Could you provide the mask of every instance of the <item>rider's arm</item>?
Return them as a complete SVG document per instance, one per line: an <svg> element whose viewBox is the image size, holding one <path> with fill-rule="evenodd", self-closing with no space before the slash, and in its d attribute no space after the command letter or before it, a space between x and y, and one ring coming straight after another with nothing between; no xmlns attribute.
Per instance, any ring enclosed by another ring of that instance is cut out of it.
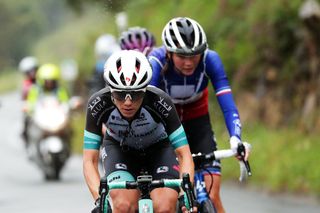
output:
<svg viewBox="0 0 320 213"><path fill-rule="evenodd" d="M85 179L85 180L94 200L96 200L99 196L100 174L99 176L98 168L99 150L96 150L84 149L83 154L83 171Z"/></svg>
<svg viewBox="0 0 320 213"><path fill-rule="evenodd" d="M181 124L180 127L172 133L169 135L169 139L174 149L177 156L180 168L179 173L180 171L180 176L181 178L183 173L189 173L191 181L193 182L194 172L194 165L190 149L183 126Z"/></svg>
<svg viewBox="0 0 320 213"><path fill-rule="evenodd" d="M180 171L180 176L181 178L183 173L187 173L191 175L190 176L191 182L193 182L194 172L194 165L191 154L190 150L189 145L185 145L175 149L175 150L179 163L180 168L179 173Z"/></svg>
<svg viewBox="0 0 320 213"><path fill-rule="evenodd" d="M224 116L225 121L230 137L235 136L241 141L241 124L239 114L235 103L233 97L230 85L228 79L224 70L222 62L219 56L216 52L212 51L208 51L205 59L207 71L206 71L212 83L215 90L217 99Z"/></svg>
<svg viewBox="0 0 320 213"><path fill-rule="evenodd" d="M98 193L100 182L100 177L98 169L99 153L101 142L101 129L102 125L100 121L98 123L99 113L96 108L97 105L102 102L102 98L98 96L94 96L90 98L87 108L86 121L84 135L83 158L83 171L85 180L92 195L95 201L99 196L99 191Z"/></svg>

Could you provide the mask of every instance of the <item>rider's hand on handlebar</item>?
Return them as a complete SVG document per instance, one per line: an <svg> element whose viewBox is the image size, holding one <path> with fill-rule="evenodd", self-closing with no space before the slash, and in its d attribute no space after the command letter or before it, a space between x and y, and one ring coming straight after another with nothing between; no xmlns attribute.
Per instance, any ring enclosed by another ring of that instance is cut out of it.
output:
<svg viewBox="0 0 320 213"><path fill-rule="evenodd" d="M238 160L245 160L246 161L247 161L251 150L251 146L250 144L246 142L242 143L240 139L238 137L234 136L233 135L230 139L230 148L235 152L237 152L239 144L243 144L245 148L245 154L244 159L242 159L242 156L237 155Z"/></svg>
<svg viewBox="0 0 320 213"><path fill-rule="evenodd" d="M194 213L198 212L198 208L199 204L195 199L194 202L195 206L193 207L192 211L188 210L186 206L185 205L185 199L184 194L181 194L179 197L179 207L182 213L188 213L192 212ZM179 211L178 211L179 213L181 212Z"/></svg>
<svg viewBox="0 0 320 213"><path fill-rule="evenodd" d="M184 205L181 209L182 211L182 213L188 213L193 212L194 213L198 212L197 206L196 208L195 206L192 211L187 210L187 209Z"/></svg>

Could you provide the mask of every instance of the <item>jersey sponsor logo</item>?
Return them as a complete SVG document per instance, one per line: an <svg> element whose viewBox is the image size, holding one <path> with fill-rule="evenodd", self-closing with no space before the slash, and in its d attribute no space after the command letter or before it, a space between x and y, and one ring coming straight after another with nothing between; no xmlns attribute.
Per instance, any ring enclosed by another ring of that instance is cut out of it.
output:
<svg viewBox="0 0 320 213"><path fill-rule="evenodd" d="M118 175L113 177L108 181L110 183L120 179L121 177L122 176Z"/></svg>
<svg viewBox="0 0 320 213"><path fill-rule="evenodd" d="M88 106L89 110L90 109L92 117L96 118L96 117L99 113L100 111L101 113L102 109L103 111L106 105L106 102L101 100L101 98L99 97L95 98Z"/></svg>
<svg viewBox="0 0 320 213"><path fill-rule="evenodd" d="M169 171L169 168L166 166L161 166L157 168L157 173L165 173Z"/></svg>
<svg viewBox="0 0 320 213"><path fill-rule="evenodd" d="M170 106L167 102L165 102L163 97L158 97L160 98L156 103L155 101L154 105L160 114L164 116L164 117L168 117L169 116L169 112L170 112L172 108L171 104Z"/></svg>
<svg viewBox="0 0 320 213"><path fill-rule="evenodd" d="M123 163L117 163L115 166L116 169L122 169L127 170L127 165Z"/></svg>
<svg viewBox="0 0 320 213"><path fill-rule="evenodd" d="M111 119L114 120L119 121L123 121L122 117L121 116L111 115Z"/></svg>
<svg viewBox="0 0 320 213"><path fill-rule="evenodd" d="M93 110L93 109L97 103L98 104L101 100L101 98L100 97L96 97L88 106L89 109L92 110Z"/></svg>

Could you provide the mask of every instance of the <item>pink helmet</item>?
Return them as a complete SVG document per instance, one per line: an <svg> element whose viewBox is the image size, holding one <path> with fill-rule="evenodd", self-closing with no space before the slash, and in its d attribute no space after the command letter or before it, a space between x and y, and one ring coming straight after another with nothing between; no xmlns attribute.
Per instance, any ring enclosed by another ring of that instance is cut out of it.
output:
<svg viewBox="0 0 320 213"><path fill-rule="evenodd" d="M121 33L119 40L121 49L124 50L136 50L141 52L147 55L150 51L155 45L155 39L152 33L147 30L147 29L139 27L132 27L125 31Z"/></svg>

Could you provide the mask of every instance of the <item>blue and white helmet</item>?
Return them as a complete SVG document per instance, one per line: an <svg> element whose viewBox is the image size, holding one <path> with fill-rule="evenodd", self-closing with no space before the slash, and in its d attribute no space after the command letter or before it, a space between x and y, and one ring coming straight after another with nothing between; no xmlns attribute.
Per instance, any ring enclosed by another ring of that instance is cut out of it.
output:
<svg viewBox="0 0 320 213"><path fill-rule="evenodd" d="M184 55L191 55L202 54L206 50L208 46L205 33L199 23L194 20L190 18L184 17L178 17L170 20L166 25L163 30L162 35L162 40L167 50L167 51L176 53Z"/></svg>

